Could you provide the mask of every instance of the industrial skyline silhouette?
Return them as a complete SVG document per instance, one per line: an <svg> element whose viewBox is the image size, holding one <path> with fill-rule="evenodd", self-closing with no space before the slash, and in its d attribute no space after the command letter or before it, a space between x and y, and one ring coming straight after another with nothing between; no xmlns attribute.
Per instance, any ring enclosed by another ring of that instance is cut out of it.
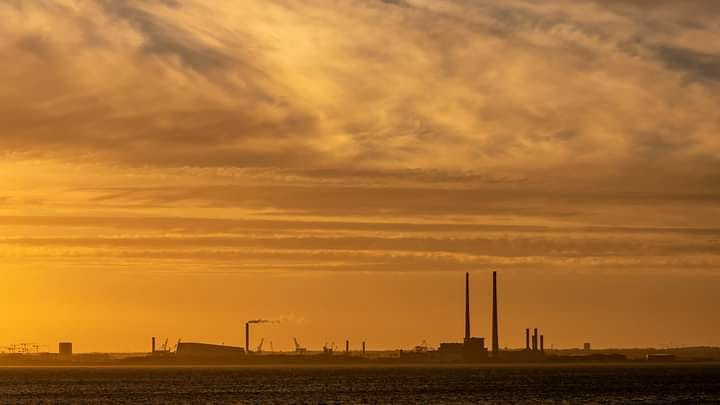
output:
<svg viewBox="0 0 720 405"><path fill-rule="evenodd" d="M345 339L345 350L339 353L335 351L336 345L325 343L321 350L313 351L299 345L297 338L293 338L295 352L276 352L273 348L268 353L262 350L266 338L261 338L256 350L251 348L251 325L278 324L280 320L262 319L245 320L245 347L178 340L174 348L168 345L168 338L158 349L156 336L151 337L151 351L146 355L127 355L110 360L106 355L74 355L72 342L60 342L57 356L48 355L38 356L27 350L0 357L0 364L64 364L68 365L101 364L180 364L336 364L343 363L362 364L367 363L390 364L517 363L614 362L642 361L671 362L678 360L677 352L658 352L652 348L638 358L638 352L629 357L627 353L616 349L593 351L587 342L581 353L558 350L546 351L545 334L540 334L537 327L525 329L525 348L501 349L498 330L499 322L498 276L497 271L492 271L492 300L490 333L492 337L489 350L485 345L485 337L473 337L471 317L471 291L470 272L465 273L464 337L462 342L444 342L434 349L425 343L412 350L381 350L367 351L366 340L362 340L362 351L351 351L350 339ZM704 354L716 355L720 360L720 349L715 353L706 350ZM684 361L694 360L685 351Z"/></svg>

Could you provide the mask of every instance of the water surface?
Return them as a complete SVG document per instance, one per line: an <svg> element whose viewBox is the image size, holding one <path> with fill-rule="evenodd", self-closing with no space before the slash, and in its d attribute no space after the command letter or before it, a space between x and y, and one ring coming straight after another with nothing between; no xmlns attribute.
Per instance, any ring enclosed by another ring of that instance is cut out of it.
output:
<svg viewBox="0 0 720 405"><path fill-rule="evenodd" d="M0 368L0 401L4 403L115 404L138 403L345 403L394 403L515 403L519 402L618 403L720 403L720 365L628 366L568 366L542 367L441 367L429 368L407 367L323 367L289 368L276 367L212 368Z"/></svg>

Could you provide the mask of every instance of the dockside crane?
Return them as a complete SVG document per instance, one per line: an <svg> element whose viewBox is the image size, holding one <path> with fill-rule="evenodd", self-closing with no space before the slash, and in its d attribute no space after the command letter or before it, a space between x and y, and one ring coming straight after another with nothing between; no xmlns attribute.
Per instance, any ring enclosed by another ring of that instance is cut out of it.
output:
<svg viewBox="0 0 720 405"><path fill-rule="evenodd" d="M250 334L251 330L250 329L251 325L256 324L273 324L281 322L277 320L254 319L256 320L250 320L245 323L245 349L247 353L250 353ZM260 348L263 345L261 344Z"/></svg>
<svg viewBox="0 0 720 405"><path fill-rule="evenodd" d="M295 346L295 350L297 354L305 354L307 351L307 349L301 346L298 341L296 337L293 338Z"/></svg>
<svg viewBox="0 0 720 405"><path fill-rule="evenodd" d="M326 342L323 347L323 353L325 354L332 355L336 347L336 346L335 342L332 342L329 346L327 342Z"/></svg>

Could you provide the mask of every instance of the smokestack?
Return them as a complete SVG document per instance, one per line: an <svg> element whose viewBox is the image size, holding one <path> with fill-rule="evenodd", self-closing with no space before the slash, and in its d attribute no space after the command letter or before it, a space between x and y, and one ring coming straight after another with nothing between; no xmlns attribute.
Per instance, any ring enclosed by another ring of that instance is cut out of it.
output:
<svg viewBox="0 0 720 405"><path fill-rule="evenodd" d="M363 341L362 344L362 350L363 356L366 352L366 342Z"/></svg>
<svg viewBox="0 0 720 405"><path fill-rule="evenodd" d="M345 351L346 354L349 354L349 340L346 340Z"/></svg>
<svg viewBox="0 0 720 405"><path fill-rule="evenodd" d="M497 273L493 270L493 292L492 327L492 351L494 356L498 356L499 352L498 327L498 322L497 299Z"/></svg>
<svg viewBox="0 0 720 405"><path fill-rule="evenodd" d="M540 338L540 349L541 353L544 353L544 335L541 335Z"/></svg>
<svg viewBox="0 0 720 405"><path fill-rule="evenodd" d="M154 337L152 337L151 350L152 353L154 354L156 351L156 338Z"/></svg>
<svg viewBox="0 0 720 405"><path fill-rule="evenodd" d="M529 351L530 349L530 329L528 328L526 328L526 350Z"/></svg>
<svg viewBox="0 0 720 405"><path fill-rule="evenodd" d="M245 326L245 333L246 337L245 342L245 349L246 353L250 353L250 324L248 321Z"/></svg>
<svg viewBox="0 0 720 405"><path fill-rule="evenodd" d="M537 351L538 349L538 329L536 328L534 328L533 343L533 351Z"/></svg>
<svg viewBox="0 0 720 405"><path fill-rule="evenodd" d="M469 278L469 272L466 272L466 281L465 314L465 342L469 341L471 337L470 324L470 301Z"/></svg>

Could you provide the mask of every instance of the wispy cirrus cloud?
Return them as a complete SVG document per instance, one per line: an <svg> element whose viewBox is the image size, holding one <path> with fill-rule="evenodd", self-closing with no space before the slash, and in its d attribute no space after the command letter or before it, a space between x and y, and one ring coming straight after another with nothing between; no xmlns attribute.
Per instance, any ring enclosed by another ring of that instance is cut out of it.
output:
<svg viewBox="0 0 720 405"><path fill-rule="evenodd" d="M606 231L593 233L600 241L581 246L549 245L534 231L566 232L570 239L600 229L631 233L641 229L679 231L676 249L647 237L649 251L691 257L715 249L694 233L716 228L720 160L718 57L718 8L714 1L533 1L327 0L246 2L149 0L109 1L48 0L32 2L0 2L0 58L9 61L0 72L0 81L13 84L0 93L0 144L6 169L3 213L18 220L5 226L21 238L35 231L54 237L52 229L64 223L90 245L99 237L127 230L129 221L145 221L166 231L173 247L175 233L190 230L229 249L209 234L263 222L275 232L292 232L294 239L320 232L363 232L363 241L381 251L416 251L418 245L436 253L459 248L467 255L473 249L457 239L426 243L407 233L454 232L465 226L481 233L486 225L514 235L497 250L537 257L537 249L572 251L584 256L615 249L624 257L642 256L640 245L620 250ZM336 242L339 250L365 249L354 234L328 240L290 239L317 253ZM165 245L145 227L133 228L150 245ZM72 225L79 217L96 219L108 228ZM15 244L40 245L37 239L17 239ZM279 240L262 240L264 247L276 249Z"/></svg>
<svg viewBox="0 0 720 405"><path fill-rule="evenodd" d="M225 2L106 1L80 2L58 0L25 4L6 2L1 11L7 24L3 30L5 58L16 61L3 77L17 84L3 98L8 124L1 142L5 149L45 154L91 154L129 165L214 166L338 167L349 164L368 167L469 168L501 167L510 170L601 161L622 162L659 157L677 162L718 155L712 139L718 126L710 111L717 101L716 50L711 44L703 48L689 38L711 38L718 30L713 5L694 1L684 6L662 2L641 6L618 2L556 2L542 5L521 1L384 2L367 0L343 3L276 1L235 5ZM671 144L672 148L647 147L648 143Z"/></svg>

